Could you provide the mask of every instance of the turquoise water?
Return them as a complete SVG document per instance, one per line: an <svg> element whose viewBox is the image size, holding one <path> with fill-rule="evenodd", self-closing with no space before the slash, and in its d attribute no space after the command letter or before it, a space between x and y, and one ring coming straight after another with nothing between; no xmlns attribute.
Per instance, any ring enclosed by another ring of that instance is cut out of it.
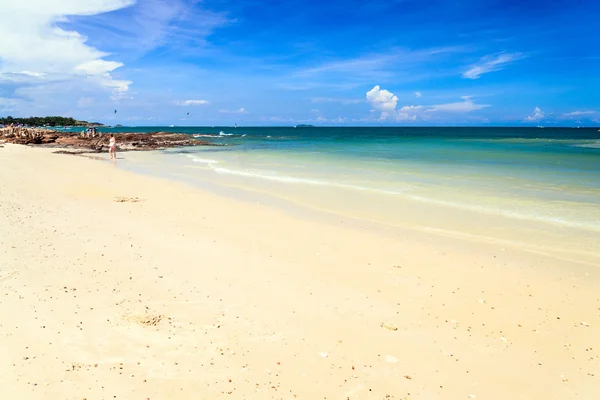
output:
<svg viewBox="0 0 600 400"><path fill-rule="evenodd" d="M137 128L123 127L100 131L169 131L185 133L222 146L165 150L161 170L189 181L221 183L231 186L273 193L327 210L345 209L348 213L366 218L385 219L394 211L396 202L405 200L527 221L545 222L553 225L600 231L600 133L598 129L540 128L355 128L231 127L199 128L151 127Z"/></svg>

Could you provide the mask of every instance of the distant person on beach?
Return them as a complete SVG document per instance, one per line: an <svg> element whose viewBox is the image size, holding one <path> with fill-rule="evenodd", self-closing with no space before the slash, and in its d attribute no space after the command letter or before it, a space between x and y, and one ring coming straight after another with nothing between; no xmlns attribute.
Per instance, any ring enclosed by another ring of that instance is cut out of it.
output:
<svg viewBox="0 0 600 400"><path fill-rule="evenodd" d="M110 136L109 147L109 151L110 159L116 159L116 140L113 133Z"/></svg>

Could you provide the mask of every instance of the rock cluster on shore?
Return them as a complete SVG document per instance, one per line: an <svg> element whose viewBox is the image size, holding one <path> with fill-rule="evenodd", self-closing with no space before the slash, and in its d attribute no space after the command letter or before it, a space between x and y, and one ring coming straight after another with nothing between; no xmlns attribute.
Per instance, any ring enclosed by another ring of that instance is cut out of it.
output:
<svg viewBox="0 0 600 400"><path fill-rule="evenodd" d="M36 145L74 149L76 153L100 152L108 150L109 134L93 133L61 132L39 128L7 127L0 129L0 137L4 142L27 145ZM118 151L145 151L176 147L214 145L207 142L194 139L190 135L165 132L152 132L150 133L115 133Z"/></svg>
<svg viewBox="0 0 600 400"><path fill-rule="evenodd" d="M9 126L4 128L0 129L0 137L4 138L5 142L21 144L27 144L31 143L36 144L41 144L44 140L46 135L50 135L50 132L54 132L49 130L41 128L30 128L19 126Z"/></svg>

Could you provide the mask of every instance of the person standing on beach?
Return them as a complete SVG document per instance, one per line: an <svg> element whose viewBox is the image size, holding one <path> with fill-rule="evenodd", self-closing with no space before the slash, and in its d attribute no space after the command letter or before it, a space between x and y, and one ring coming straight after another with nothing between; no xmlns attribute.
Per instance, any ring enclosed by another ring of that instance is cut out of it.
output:
<svg viewBox="0 0 600 400"><path fill-rule="evenodd" d="M116 140L113 133L110 136L109 147L109 151L110 159L116 159Z"/></svg>

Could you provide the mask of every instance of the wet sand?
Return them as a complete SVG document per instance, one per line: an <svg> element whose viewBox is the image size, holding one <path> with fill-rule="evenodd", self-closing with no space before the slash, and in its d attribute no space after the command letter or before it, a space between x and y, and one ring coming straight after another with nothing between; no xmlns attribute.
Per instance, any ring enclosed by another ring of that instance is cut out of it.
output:
<svg viewBox="0 0 600 400"><path fill-rule="evenodd" d="M37 399L432 399L596 399L600 390L600 289L597 265L526 251L524 247L480 242L407 229L393 237L339 222L305 220L268 207L227 198L178 183L127 172L107 161L53 154L48 150L6 144L0 154L0 398Z"/></svg>

